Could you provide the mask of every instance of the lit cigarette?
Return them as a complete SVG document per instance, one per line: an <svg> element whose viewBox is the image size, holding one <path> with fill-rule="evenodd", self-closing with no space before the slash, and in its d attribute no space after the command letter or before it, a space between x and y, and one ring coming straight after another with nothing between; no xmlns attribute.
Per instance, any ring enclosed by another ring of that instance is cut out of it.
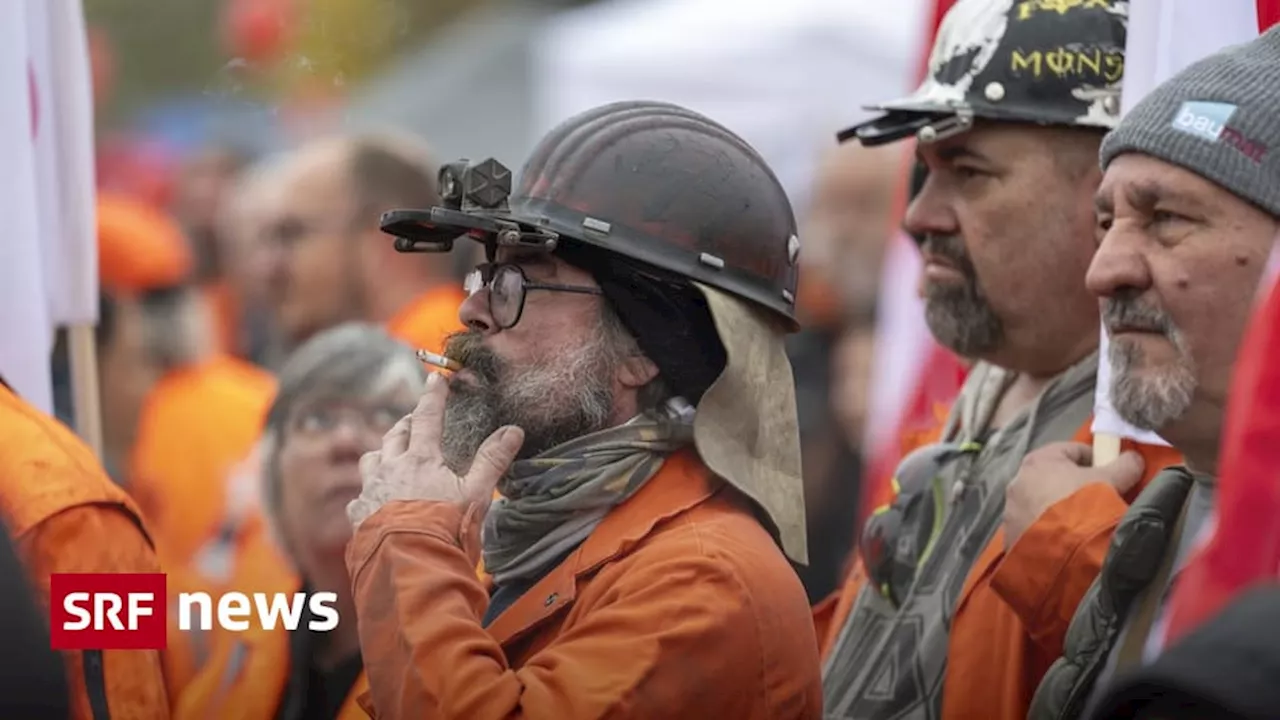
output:
<svg viewBox="0 0 1280 720"><path fill-rule="evenodd" d="M449 370L456 371L463 369L463 365L455 360L426 350L420 349L416 353L419 360L425 363Z"/></svg>

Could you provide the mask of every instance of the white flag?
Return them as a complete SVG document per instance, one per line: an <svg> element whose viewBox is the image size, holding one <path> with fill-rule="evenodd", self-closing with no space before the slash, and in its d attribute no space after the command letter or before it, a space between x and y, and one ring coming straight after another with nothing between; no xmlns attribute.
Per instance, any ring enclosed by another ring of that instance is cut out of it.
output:
<svg viewBox="0 0 1280 720"><path fill-rule="evenodd" d="M7 228L0 246L0 374L24 398L46 412L53 412L50 361L54 327L60 324L97 322L97 268L94 190L92 90L83 11L79 0L10 0L0 3L0 155L5 161L0 177L0 214Z"/></svg>
<svg viewBox="0 0 1280 720"><path fill-rule="evenodd" d="M36 138L36 169L39 192L40 230L51 318L56 325L97 324L98 271L96 239L93 88L88 39L81 0L26 0L30 48L39 108Z"/></svg>
<svg viewBox="0 0 1280 720"><path fill-rule="evenodd" d="M1125 114L1152 89L1195 62L1228 46L1250 41L1258 36L1257 0L1132 0L1128 25L1122 109ZM1137 429L1121 419L1112 406L1109 395L1111 368L1107 361L1107 334L1103 329L1095 402L1094 433L1114 435L1150 444L1169 444L1155 434Z"/></svg>

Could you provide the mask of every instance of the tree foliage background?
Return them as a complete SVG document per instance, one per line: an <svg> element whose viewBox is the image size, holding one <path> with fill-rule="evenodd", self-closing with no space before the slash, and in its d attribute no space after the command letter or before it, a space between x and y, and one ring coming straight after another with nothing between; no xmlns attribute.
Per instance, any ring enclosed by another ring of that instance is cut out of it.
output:
<svg viewBox="0 0 1280 720"><path fill-rule="evenodd" d="M464 14L504 0L291 0L296 12L289 46L270 67L258 67L235 55L226 42L223 27L229 0L84 0L87 21L106 38L111 58L111 88L99 108L99 126L110 127L127 121L134 113L159 99L197 94L241 94L244 100L271 101L316 89L337 95L371 77L399 54L423 46ZM506 0L565 6L584 5L594 0ZM281 0L256 0L268 4Z"/></svg>

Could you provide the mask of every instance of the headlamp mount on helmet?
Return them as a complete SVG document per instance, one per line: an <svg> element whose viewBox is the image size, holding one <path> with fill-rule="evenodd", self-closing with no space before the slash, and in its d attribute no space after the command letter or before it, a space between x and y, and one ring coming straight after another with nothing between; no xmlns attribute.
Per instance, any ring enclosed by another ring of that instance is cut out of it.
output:
<svg viewBox="0 0 1280 720"><path fill-rule="evenodd" d="M380 220L380 229L396 238L394 246L399 253L451 252L455 240L464 236L482 243L485 247L488 261L492 262L499 247L523 248L548 252L555 250L560 237L558 233L518 219L511 214L508 201L512 188L512 172L493 157L474 164L465 158L442 166L438 176L442 205L423 210L393 210L383 213Z"/></svg>

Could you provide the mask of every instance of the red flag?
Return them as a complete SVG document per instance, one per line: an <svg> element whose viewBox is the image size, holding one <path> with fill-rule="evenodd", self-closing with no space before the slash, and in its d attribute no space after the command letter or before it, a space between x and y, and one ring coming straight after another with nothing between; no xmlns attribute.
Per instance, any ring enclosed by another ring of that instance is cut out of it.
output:
<svg viewBox="0 0 1280 720"><path fill-rule="evenodd" d="M914 295L920 269L919 254L905 235L895 235L891 240L882 277L881 306L878 330L877 375L883 386L874 390L871 411L877 422L885 425L869 428L864 450L866 455L857 529L873 510L892 499L891 477L906 450L918 445L941 426L940 411L950 406L963 384L968 369L954 354L939 345L923 326L923 309ZM932 0L932 10L926 12L917 77L918 84L926 77L933 44L944 17L957 0ZM898 196L899 214L904 213L907 201L905 190ZM901 383L879 375L883 373L899 376Z"/></svg>
<svg viewBox="0 0 1280 720"><path fill-rule="evenodd" d="M1265 303L1253 319L1237 359L1234 380L1224 420L1216 528L1207 546L1184 570L1172 598L1167 639L1172 642L1222 609L1232 598L1254 583L1274 579L1280 572L1280 483L1276 480L1280 461L1280 368L1273 359L1280 356L1280 292L1273 284Z"/></svg>
<svg viewBox="0 0 1280 720"><path fill-rule="evenodd" d="M1257 0L1257 7L1259 26L1260 32L1264 32L1271 27L1280 23L1280 0Z"/></svg>

